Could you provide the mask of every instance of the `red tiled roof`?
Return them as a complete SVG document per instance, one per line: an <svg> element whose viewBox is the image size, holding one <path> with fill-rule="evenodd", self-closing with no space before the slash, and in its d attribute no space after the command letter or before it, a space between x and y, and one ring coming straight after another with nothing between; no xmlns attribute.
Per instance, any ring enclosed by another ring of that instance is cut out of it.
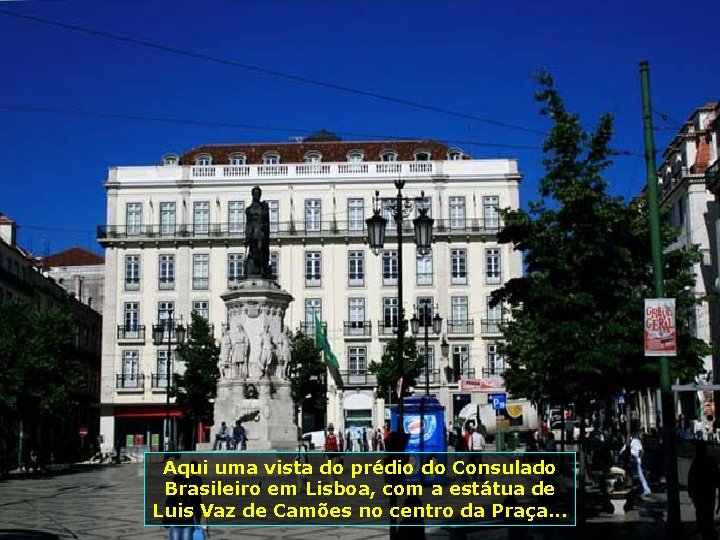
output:
<svg viewBox="0 0 720 540"><path fill-rule="evenodd" d="M4 214L0 213L0 223L11 224L15 223L14 222Z"/></svg>
<svg viewBox="0 0 720 540"><path fill-rule="evenodd" d="M305 159L305 154L312 151L321 153L323 162L342 162L347 161L347 154L352 150L358 150L364 153L364 161L380 161L380 154L386 150L393 150L397 152L397 161L414 161L414 150L424 149L430 151L430 160L442 160L447 159L448 146L440 142L429 140L416 140L396 141L343 141L271 143L227 144L198 146L181 155L180 160L180 165L191 165L195 163L196 156L200 154L209 154L212 158L212 164L228 164L230 155L234 153L246 154L246 164L262 164L262 157L265 152L276 151L280 156L280 163L303 163Z"/></svg>
<svg viewBox="0 0 720 540"><path fill-rule="evenodd" d="M79 247L73 247L41 259L38 266L45 267L76 266L87 266L104 264L104 257Z"/></svg>

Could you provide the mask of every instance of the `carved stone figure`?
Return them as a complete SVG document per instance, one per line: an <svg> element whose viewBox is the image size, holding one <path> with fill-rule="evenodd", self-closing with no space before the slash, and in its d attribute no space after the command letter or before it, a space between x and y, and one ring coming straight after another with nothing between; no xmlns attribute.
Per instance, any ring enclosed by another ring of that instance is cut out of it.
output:
<svg viewBox="0 0 720 540"><path fill-rule="evenodd" d="M290 379L292 370L291 363L291 346L289 337L286 333L282 333L277 345L276 354L278 362L278 370L281 378L288 380Z"/></svg>
<svg viewBox="0 0 720 540"><path fill-rule="evenodd" d="M235 334L232 345L232 357L233 377L236 379L247 379L248 373L249 339L241 324L237 324Z"/></svg>
<svg viewBox="0 0 720 540"><path fill-rule="evenodd" d="M218 367L220 374L220 379L223 380L230 377L232 349L233 347L229 329L226 329L223 333L221 340L221 345L218 363Z"/></svg>
<svg viewBox="0 0 720 540"><path fill-rule="evenodd" d="M256 185L252 190L253 201L246 210L246 238L245 243L247 250L244 269L246 278L270 278L269 257L269 244L270 228L268 203L260 200L262 190Z"/></svg>
<svg viewBox="0 0 720 540"><path fill-rule="evenodd" d="M270 377L270 369L273 358L273 342L269 331L269 327L266 325L263 330L263 332L260 336L260 354L259 361L261 369L261 377Z"/></svg>

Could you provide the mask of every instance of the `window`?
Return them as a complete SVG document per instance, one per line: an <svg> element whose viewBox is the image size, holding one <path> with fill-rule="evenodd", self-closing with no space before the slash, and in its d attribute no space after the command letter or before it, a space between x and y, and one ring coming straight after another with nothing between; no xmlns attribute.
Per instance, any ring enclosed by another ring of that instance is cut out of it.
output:
<svg viewBox="0 0 720 540"><path fill-rule="evenodd" d="M418 217L421 210L426 210L426 214L428 217L432 217L432 204L431 197L427 196L422 198L415 201L415 216Z"/></svg>
<svg viewBox="0 0 720 540"><path fill-rule="evenodd" d="M206 320L209 320L209 301L205 300L196 300L192 302L192 310L195 311L198 315Z"/></svg>
<svg viewBox="0 0 720 540"><path fill-rule="evenodd" d="M245 165L246 163L246 155L242 153L234 153L229 156L229 161L231 166L236 166Z"/></svg>
<svg viewBox="0 0 720 540"><path fill-rule="evenodd" d="M451 299L451 315L452 321L459 323L466 323L468 320L468 296L452 296Z"/></svg>
<svg viewBox="0 0 720 540"><path fill-rule="evenodd" d="M158 316L157 320L159 325L164 327L164 332L163 339L167 340L169 335L172 333L174 324L173 316L174 312L174 302L170 301L158 302Z"/></svg>
<svg viewBox="0 0 720 540"><path fill-rule="evenodd" d="M367 368L367 351L366 347L348 347L348 371L349 376L358 375L365 375Z"/></svg>
<svg viewBox="0 0 720 540"><path fill-rule="evenodd" d="M348 286L364 286L364 251L348 251Z"/></svg>
<svg viewBox="0 0 720 540"><path fill-rule="evenodd" d="M450 213L450 229L464 229L466 216L465 209L465 197L459 196L449 197Z"/></svg>
<svg viewBox="0 0 720 540"><path fill-rule="evenodd" d="M316 316L322 323L322 303L321 299L315 298L309 298L305 300L305 324L306 334L310 335L314 335L315 323Z"/></svg>
<svg viewBox="0 0 720 540"><path fill-rule="evenodd" d="M169 380L169 365L172 358L172 351L169 355L167 349L157 349L156 372L156 377L153 386L157 388L167 388Z"/></svg>
<svg viewBox="0 0 720 540"><path fill-rule="evenodd" d="M321 286L321 252L314 252L306 252L305 257L305 286Z"/></svg>
<svg viewBox="0 0 720 540"><path fill-rule="evenodd" d="M169 166L178 165L179 161L179 155L170 153L163 156L163 165L165 166Z"/></svg>
<svg viewBox="0 0 720 540"><path fill-rule="evenodd" d="M239 280L243 279L244 273L244 255L241 253L228 253L228 268L227 272L228 286L230 288L237 286Z"/></svg>
<svg viewBox="0 0 720 540"><path fill-rule="evenodd" d="M485 250L486 268L486 283L493 284L500 283L501 279L501 257L499 248L491 248Z"/></svg>
<svg viewBox="0 0 720 540"><path fill-rule="evenodd" d="M388 220L388 225L394 223L394 219L395 199L387 198L383 198L381 201L381 216Z"/></svg>
<svg viewBox="0 0 720 540"><path fill-rule="evenodd" d="M124 302L124 337L127 339L139 338L140 315L139 302Z"/></svg>
<svg viewBox="0 0 720 540"><path fill-rule="evenodd" d="M140 255L125 255L125 291L135 291L140 289Z"/></svg>
<svg viewBox="0 0 720 540"><path fill-rule="evenodd" d="M354 150L347 153L347 161L351 163L359 163L363 161L364 157L363 153L362 152L357 150Z"/></svg>
<svg viewBox="0 0 720 540"><path fill-rule="evenodd" d="M195 159L195 162L196 166L208 166L212 165L212 159L210 155L208 154L198 154Z"/></svg>
<svg viewBox="0 0 720 540"><path fill-rule="evenodd" d="M161 235L172 235L175 233L176 215L176 204L173 202L160 202L160 231Z"/></svg>
<svg viewBox="0 0 720 540"><path fill-rule="evenodd" d="M452 161L461 160L463 156L463 153L461 149L455 148L451 148L448 152L448 160Z"/></svg>
<svg viewBox="0 0 720 540"><path fill-rule="evenodd" d="M348 223L348 229L351 231L363 231L365 226L364 215L364 200L361 198L348 199L347 205Z"/></svg>
<svg viewBox="0 0 720 540"><path fill-rule="evenodd" d="M245 201L229 201L228 206L228 232L232 234L243 234L245 226Z"/></svg>
<svg viewBox="0 0 720 540"><path fill-rule="evenodd" d="M430 345L425 349L424 345L418 345L418 353L423 359L423 364L421 369L420 374L416 381L416 384L424 384L425 378L425 366L426 366L431 375L430 379L433 380L432 375L435 369L435 353L434 346Z"/></svg>
<svg viewBox="0 0 720 540"><path fill-rule="evenodd" d="M319 152L315 151L310 151L305 154L304 158L306 163L314 164L316 163L320 163L322 160L322 156Z"/></svg>
<svg viewBox="0 0 720 540"><path fill-rule="evenodd" d="M501 375L504 371L504 359L500 355L498 351L498 346L495 344L489 344L487 349L488 357L488 370L490 375Z"/></svg>
<svg viewBox="0 0 720 540"><path fill-rule="evenodd" d="M416 273L417 285L432 285L433 279L433 264L432 253L422 254L416 251Z"/></svg>
<svg viewBox="0 0 720 540"><path fill-rule="evenodd" d="M433 297L424 296L422 297L418 297L416 306L417 312L417 316L419 320L419 324L423 329L423 333L425 327L432 329L433 309L434 304Z"/></svg>
<svg viewBox="0 0 720 540"><path fill-rule="evenodd" d="M414 151L414 157L415 161L428 161L431 159L431 155L429 150L423 149L419 149Z"/></svg>
<svg viewBox="0 0 720 540"><path fill-rule="evenodd" d="M393 162L397 161L397 152L393 150L384 150L381 154L381 161L386 162Z"/></svg>
<svg viewBox="0 0 720 540"><path fill-rule="evenodd" d="M470 367L469 346L465 344L466 345L453 345L452 350L452 366L457 378L472 378L475 373L471 371Z"/></svg>
<svg viewBox="0 0 720 540"><path fill-rule="evenodd" d="M137 235L141 234L142 222L142 203L126 203L126 232L128 236Z"/></svg>
<svg viewBox="0 0 720 540"><path fill-rule="evenodd" d="M127 350L123 352L123 359L121 383L120 386L124 388L136 388L140 386L139 367L139 351L135 350Z"/></svg>
<svg viewBox="0 0 720 540"><path fill-rule="evenodd" d="M398 299L394 297L385 297L383 300L383 323L386 328L396 328L399 320Z"/></svg>
<svg viewBox="0 0 720 540"><path fill-rule="evenodd" d="M321 201L318 199L305 199L305 228L306 232L319 232L321 229Z"/></svg>
<svg viewBox="0 0 720 540"><path fill-rule="evenodd" d="M270 276L272 280L273 279L277 280L279 275L279 252L275 251L271 251L269 255Z"/></svg>
<svg viewBox="0 0 720 540"><path fill-rule="evenodd" d="M209 234L209 219L210 213L209 206L209 202L194 202L193 207L193 229L195 234Z"/></svg>
<svg viewBox="0 0 720 540"><path fill-rule="evenodd" d="M268 200L267 202L269 211L270 232L278 232L279 228L279 200Z"/></svg>
<svg viewBox="0 0 720 540"><path fill-rule="evenodd" d="M396 250L387 250L383 252L382 259L383 285L396 285L398 276L398 254Z"/></svg>
<svg viewBox="0 0 720 540"><path fill-rule="evenodd" d="M499 196L483 196L483 208L484 228L490 230L498 230L500 222L499 203Z"/></svg>
<svg viewBox="0 0 720 540"><path fill-rule="evenodd" d="M365 298L348 298L348 326L351 328L363 328L365 324Z"/></svg>
<svg viewBox="0 0 720 540"><path fill-rule="evenodd" d="M280 155L276 152L267 152L263 154L262 160L264 165L276 165L280 163Z"/></svg>
<svg viewBox="0 0 720 540"><path fill-rule="evenodd" d="M467 284L467 249L451 249L451 284Z"/></svg>
<svg viewBox="0 0 720 540"><path fill-rule="evenodd" d="M207 290L209 287L209 254L193 254L193 290Z"/></svg>
<svg viewBox="0 0 720 540"><path fill-rule="evenodd" d="M175 257L171 254L161 254L159 257L159 288L162 290L169 290L174 288L175 274Z"/></svg>

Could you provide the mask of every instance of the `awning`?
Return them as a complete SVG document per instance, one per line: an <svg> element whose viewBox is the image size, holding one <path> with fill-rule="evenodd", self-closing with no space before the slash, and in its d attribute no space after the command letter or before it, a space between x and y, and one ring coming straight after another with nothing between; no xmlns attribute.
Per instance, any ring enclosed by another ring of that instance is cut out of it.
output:
<svg viewBox="0 0 720 540"><path fill-rule="evenodd" d="M355 393L344 396L343 400L343 410L372 410L373 406L373 400L371 395L366 393Z"/></svg>
<svg viewBox="0 0 720 540"><path fill-rule="evenodd" d="M166 416L166 406L163 404L158 404L156 405L115 405L113 409L113 415L117 418L162 418ZM169 415L176 418L183 416L182 411L174 405L171 405Z"/></svg>

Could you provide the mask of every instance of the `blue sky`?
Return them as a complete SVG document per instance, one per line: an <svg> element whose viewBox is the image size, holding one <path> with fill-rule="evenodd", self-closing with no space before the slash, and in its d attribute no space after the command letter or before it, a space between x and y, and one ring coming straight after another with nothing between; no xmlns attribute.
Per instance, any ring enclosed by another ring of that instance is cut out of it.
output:
<svg viewBox="0 0 720 540"><path fill-rule="evenodd" d="M209 0L202 3L179 0L59 0L31 2L0 2L0 9L54 20L413 101L541 131L549 129L532 96L537 87L530 74L540 66L551 70L570 110L579 112L590 127L605 110L616 115L615 148L642 154L642 131L638 61L650 60L653 106L669 118L656 117L656 144L661 150L695 107L720 98L720 61L715 28L720 12L718 0L601 2L508 0L504 2L403 0L366 2ZM110 165L154 165L164 153L211 142L286 141L298 132L163 123L16 111L2 107L46 108L200 120L307 130L325 128L336 132L434 138L451 141L477 157L517 157L523 174L522 205L536 196L541 170L540 135L394 104L163 52L0 14L0 61L4 69L0 91L0 210L20 223L20 242L40 255L77 245L98 250L94 226L105 222L105 192L102 184ZM646 177L642 156L619 157L607 176L613 192L627 197L638 192ZM493 148L480 143L528 146L533 148Z"/></svg>

